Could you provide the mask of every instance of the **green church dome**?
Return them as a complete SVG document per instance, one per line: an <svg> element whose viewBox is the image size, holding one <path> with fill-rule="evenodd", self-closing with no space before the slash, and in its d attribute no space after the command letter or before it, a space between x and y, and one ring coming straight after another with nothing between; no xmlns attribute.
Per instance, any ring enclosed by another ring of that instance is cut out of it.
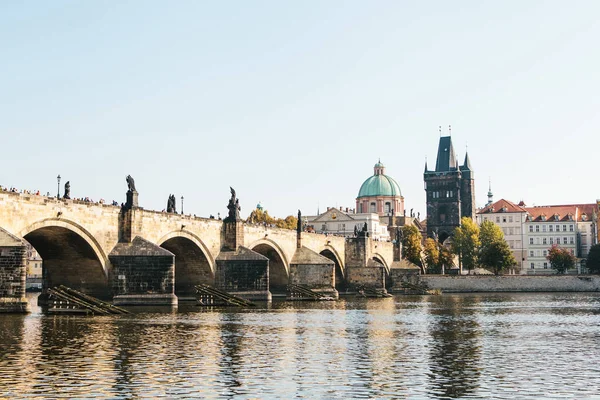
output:
<svg viewBox="0 0 600 400"><path fill-rule="evenodd" d="M359 191L358 198L365 197L388 196L402 196L400 188L397 182L392 178L384 174L385 170L383 164L379 161L374 167L374 175L368 178L362 185Z"/></svg>

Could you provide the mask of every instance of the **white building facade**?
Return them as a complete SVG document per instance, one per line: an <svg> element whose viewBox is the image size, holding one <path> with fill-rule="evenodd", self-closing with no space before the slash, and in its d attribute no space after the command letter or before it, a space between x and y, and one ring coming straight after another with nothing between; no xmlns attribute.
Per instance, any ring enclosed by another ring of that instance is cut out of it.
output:
<svg viewBox="0 0 600 400"><path fill-rule="evenodd" d="M526 209L520 205L515 204L504 199L498 201L487 205L486 207L476 213L476 221L480 226L483 221L489 221L493 222L500 227L517 263L517 273L522 273L525 268L526 252L525 237L523 228L527 215Z"/></svg>
<svg viewBox="0 0 600 400"><path fill-rule="evenodd" d="M359 231L362 230L366 222L369 236L376 240L385 241L390 240L387 224L381 223L378 213L352 213L347 209L339 208L328 208L326 212L316 216L309 216L303 217L303 222L307 229L319 233L339 236L350 237L354 236L355 228Z"/></svg>

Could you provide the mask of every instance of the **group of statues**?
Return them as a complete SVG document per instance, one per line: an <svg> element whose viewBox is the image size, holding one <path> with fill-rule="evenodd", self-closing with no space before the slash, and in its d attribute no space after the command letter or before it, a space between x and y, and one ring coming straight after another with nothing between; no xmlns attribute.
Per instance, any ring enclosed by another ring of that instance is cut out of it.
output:
<svg viewBox="0 0 600 400"><path fill-rule="evenodd" d="M167 213L177 213L176 208L176 199L174 194L170 194L172 195L169 195L167 205Z"/></svg>

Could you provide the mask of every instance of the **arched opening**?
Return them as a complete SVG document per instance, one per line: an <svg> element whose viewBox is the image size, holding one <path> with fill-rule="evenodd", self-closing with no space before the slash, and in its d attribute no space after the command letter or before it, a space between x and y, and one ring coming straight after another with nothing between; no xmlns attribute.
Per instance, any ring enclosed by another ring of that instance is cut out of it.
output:
<svg viewBox="0 0 600 400"><path fill-rule="evenodd" d="M330 249L326 249L320 252L321 255L327 258L335 263L335 289L340 293L345 292L347 288L347 284L342 268L338 259L334 253Z"/></svg>
<svg viewBox="0 0 600 400"><path fill-rule="evenodd" d="M42 284L44 289L60 285L64 285L99 298L110 299L110 286L102 262L90 243L77 233L67 228L59 226L42 226L24 235L24 239L28 241L38 253L42 260Z"/></svg>
<svg viewBox="0 0 600 400"><path fill-rule="evenodd" d="M439 240L440 244L445 244L446 240L450 237L450 234L448 232L442 231L439 236Z"/></svg>
<svg viewBox="0 0 600 400"><path fill-rule="evenodd" d="M287 269L285 263L280 254L275 248L270 245L265 243L261 243L250 249L268 258L269 260L269 289L272 294L283 294L287 293L287 286L289 282L288 270Z"/></svg>
<svg viewBox="0 0 600 400"><path fill-rule="evenodd" d="M181 236L177 236L166 240L160 246L169 251L175 255L175 293L179 300L194 299L196 293L195 286L201 284L214 285L214 274L209 260L201 248L189 238Z"/></svg>
<svg viewBox="0 0 600 400"><path fill-rule="evenodd" d="M372 260L379 264L383 269L385 277L385 286L386 288L390 288L392 284L391 279L388 268L387 268L385 264L381 258L377 256L372 257Z"/></svg>

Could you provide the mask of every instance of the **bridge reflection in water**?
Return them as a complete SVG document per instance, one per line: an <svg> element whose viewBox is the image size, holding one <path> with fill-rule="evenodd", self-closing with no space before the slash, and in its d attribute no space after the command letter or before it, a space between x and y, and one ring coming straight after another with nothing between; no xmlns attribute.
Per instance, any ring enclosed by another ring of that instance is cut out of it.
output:
<svg viewBox="0 0 600 400"><path fill-rule="evenodd" d="M182 397L222 398L241 397L279 398L464 398L583 398L596 396L600 386L593 349L597 348L600 294L512 294L409 296L370 300L349 298L335 302L292 304L278 301L250 310L179 308L178 312L155 309L124 316L94 317L44 316L35 309L31 315L3 315L0 333L0 397L57 397L83 398Z"/></svg>

